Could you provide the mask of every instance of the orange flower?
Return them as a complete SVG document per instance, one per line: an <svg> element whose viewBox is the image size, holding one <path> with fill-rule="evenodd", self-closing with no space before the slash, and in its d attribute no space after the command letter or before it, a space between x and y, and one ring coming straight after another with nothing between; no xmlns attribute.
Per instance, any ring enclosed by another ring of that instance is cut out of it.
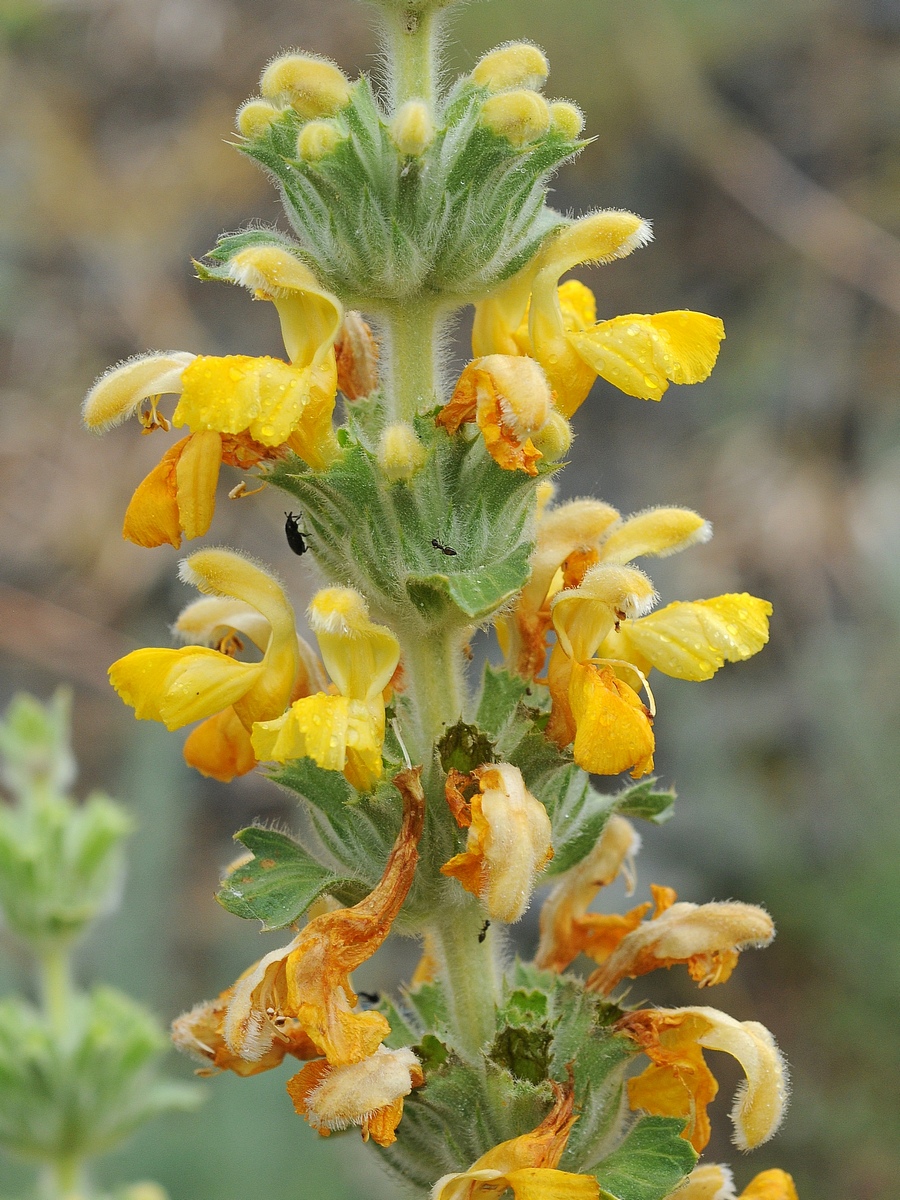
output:
<svg viewBox="0 0 900 1200"><path fill-rule="evenodd" d="M594 849L578 864L563 875L542 906L540 917L540 941L535 958L536 966L561 972L582 952L600 962L606 959L625 935L637 927L649 908L650 904L642 904L624 915L589 913L588 908L598 891L612 883L623 870L631 875L628 865L640 846L640 837L626 819L614 814L609 820ZM629 895L634 883L630 878Z"/></svg>
<svg viewBox="0 0 900 1200"><path fill-rule="evenodd" d="M383 1147L396 1142L396 1129L402 1116L404 1097L424 1082L424 1075L416 1055L409 1049L392 1050L380 1045L373 1054L361 1061L333 1067L325 1059L311 1062L287 1082L287 1089L297 1110L322 1137L353 1124L360 1125L364 1142L370 1138Z"/></svg>
<svg viewBox="0 0 900 1200"><path fill-rule="evenodd" d="M447 779L447 796L459 824L469 827L467 849L442 865L441 872L458 880L466 890L480 898L491 918L510 923L518 920L528 907L536 877L553 855L550 822L544 805L528 792L518 767L502 763L477 767L471 774L480 789L467 804L459 789L471 780L454 770Z"/></svg>
<svg viewBox="0 0 900 1200"><path fill-rule="evenodd" d="M483 434L488 451L500 467L509 470L521 470L533 476L537 475L537 461L544 455L535 443L551 421L555 426L561 419L554 413L552 395L542 368L532 358L495 354L473 360L464 368L451 399L438 414L437 421L452 435L465 423L475 421Z"/></svg>
<svg viewBox="0 0 900 1200"><path fill-rule="evenodd" d="M354 1013L357 998L350 984L349 974L370 957L384 941L413 881L418 854L416 846L423 826L424 798L419 779L420 768L401 772L394 781L404 798L404 815L401 829L378 886L359 904L314 917L290 944L267 955L236 984L225 1018L224 1037L230 1052L253 1062L267 1054L278 1037L278 1020L287 1017L295 1020L333 1067L359 1062L371 1055L391 1030L384 1016L374 1011Z"/></svg>
<svg viewBox="0 0 900 1200"><path fill-rule="evenodd" d="M685 962L693 980L703 987L721 983L729 978L743 949L768 945L774 937L774 925L768 914L758 906L734 902L709 903L701 905L685 902L675 903L676 894L673 890L653 887L657 907L652 919L639 925L625 935L602 964L587 980L588 988L608 995L623 978L635 978L654 970Z"/></svg>
<svg viewBox="0 0 900 1200"><path fill-rule="evenodd" d="M652 1064L640 1075L628 1081L629 1103L633 1109L642 1109L651 1114L684 1118L688 1123L683 1135L700 1153L711 1137L707 1108L719 1088L703 1057L703 1049L722 1050L734 1056L744 1069L747 1083L737 1092L731 1114L736 1146L748 1150L770 1139L781 1123L787 1100L787 1076L785 1064L770 1032L757 1022L739 1022L713 1008L695 1007L669 1010L638 1010L619 1020L617 1028L637 1042Z"/></svg>
<svg viewBox="0 0 900 1200"><path fill-rule="evenodd" d="M205 1064L196 1071L200 1075L210 1075L223 1070L230 1070L242 1077L249 1077L279 1066L287 1054L299 1059L314 1059L320 1052L297 1021L289 1018L277 1018L276 1033L268 1049L257 1059L249 1060L236 1054L227 1044L224 1034L225 1017L235 989L235 985L223 992L214 1000L202 1002L172 1022L172 1040L177 1049Z"/></svg>

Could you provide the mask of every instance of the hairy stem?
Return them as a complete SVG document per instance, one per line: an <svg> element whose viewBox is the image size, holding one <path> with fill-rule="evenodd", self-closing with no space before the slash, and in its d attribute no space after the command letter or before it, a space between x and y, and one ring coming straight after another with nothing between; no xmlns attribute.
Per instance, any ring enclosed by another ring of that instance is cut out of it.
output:
<svg viewBox="0 0 900 1200"><path fill-rule="evenodd" d="M384 321L383 330L387 343L385 393L391 420L410 422L417 412L432 407L438 402L437 341L438 314L435 306L426 299L418 299L414 302L393 310Z"/></svg>
<svg viewBox="0 0 900 1200"><path fill-rule="evenodd" d="M465 687L459 632L451 629L427 634L415 631L401 641L404 668L416 718L415 743L409 748L417 760L430 764L434 745L440 740L447 726L455 724L464 709Z"/></svg>
<svg viewBox="0 0 900 1200"><path fill-rule="evenodd" d="M391 80L393 105L397 108L409 99L421 99L432 105L435 97L436 67L436 43L440 17L429 11L414 11L412 8L383 14L389 59L392 69Z"/></svg>
<svg viewBox="0 0 900 1200"><path fill-rule="evenodd" d="M57 1035L64 1035L69 1023L73 986L71 970L71 957L68 945L57 943L52 943L41 950L39 958L39 979L42 1004L44 1011Z"/></svg>
<svg viewBox="0 0 900 1200"><path fill-rule="evenodd" d="M500 991L500 974L494 935L487 930L483 909L475 899L467 896L464 905L447 910L446 915L430 927L441 966L441 972L446 983L451 1019L459 1052L475 1064L481 1065L481 1050L493 1040L496 1030L496 1012Z"/></svg>

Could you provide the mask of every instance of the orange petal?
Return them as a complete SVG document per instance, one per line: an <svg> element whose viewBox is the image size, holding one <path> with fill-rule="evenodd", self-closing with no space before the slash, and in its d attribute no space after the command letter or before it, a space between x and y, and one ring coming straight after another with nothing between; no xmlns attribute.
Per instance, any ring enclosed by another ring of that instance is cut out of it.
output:
<svg viewBox="0 0 900 1200"><path fill-rule="evenodd" d="M247 774L257 765L249 733L236 715L232 706L206 720L192 731L185 743L183 751L185 762L202 774L224 783L230 782L233 778Z"/></svg>
<svg viewBox="0 0 900 1200"><path fill-rule="evenodd" d="M176 474L178 462L190 439L184 438L168 449L160 461L136 489L126 511L123 528L123 537L138 545L150 548L169 543L176 549L180 547L182 530L176 496L177 489Z"/></svg>
<svg viewBox="0 0 900 1200"><path fill-rule="evenodd" d="M797 1192L792 1177L781 1169L773 1169L758 1174L742 1192L739 1200L798 1200Z"/></svg>

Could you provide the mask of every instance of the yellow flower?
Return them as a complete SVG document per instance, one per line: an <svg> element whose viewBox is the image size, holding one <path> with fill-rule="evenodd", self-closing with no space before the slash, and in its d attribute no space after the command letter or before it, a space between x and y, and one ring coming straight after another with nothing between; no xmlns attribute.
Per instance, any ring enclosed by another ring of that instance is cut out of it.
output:
<svg viewBox="0 0 900 1200"><path fill-rule="evenodd" d="M685 963L693 980L703 987L725 982L730 976L743 949L768 945L774 937L774 925L768 914L758 906L735 902L716 902L699 905L687 902L676 903L676 893L671 889L653 888L657 906L652 919L627 932L609 954L598 960L602 966L589 977L587 988L607 994L624 978L634 978L660 968L667 968L677 963Z"/></svg>
<svg viewBox="0 0 900 1200"><path fill-rule="evenodd" d="M770 1032L757 1022L740 1022L712 1008L693 1007L668 1010L638 1010L621 1019L616 1027L637 1042L652 1064L640 1075L628 1081L629 1103L633 1109L642 1109L651 1114L684 1118L688 1123L684 1135L700 1153L711 1137L707 1108L719 1089L703 1057L703 1049L726 1051L740 1063L746 1075L746 1084L738 1090L731 1113L735 1145L746 1151L770 1139L781 1123L787 1100L787 1077L785 1064Z"/></svg>
<svg viewBox="0 0 900 1200"><path fill-rule="evenodd" d="M581 406L598 374L629 395L659 401L670 383L695 383L707 378L715 363L724 329L720 319L684 310L648 315L631 314L596 323L594 296L585 286L573 280L559 287L560 276L582 262L608 262L624 256L650 239L649 226L633 214L611 211L592 214L559 231L548 240L535 260L478 306L472 340L475 355L496 352L530 354L544 366L560 411L568 418Z"/></svg>
<svg viewBox="0 0 900 1200"><path fill-rule="evenodd" d="M484 436L486 447L498 465L508 470L521 470L533 476L537 475L537 460L543 456L533 441L545 430L553 415L553 399L543 371L532 358L495 354L471 361L462 373L451 398L438 415L437 422L453 434L465 423L475 421Z"/></svg>
<svg viewBox="0 0 900 1200"><path fill-rule="evenodd" d="M170 424L190 429L190 435L169 449L136 491L126 513L123 536L143 546L180 545L182 534L190 539L206 534L213 516L219 470L223 462L244 470L295 452L315 469L324 469L339 453L332 423L337 378L333 345L343 317L337 298L322 290L310 272L287 252L277 247L256 247L239 253L228 266L233 279L276 305L291 362L270 358L195 356L186 352L142 355L112 369L97 381L84 402L83 417L88 426L101 432L138 413L145 433L171 426L156 410L161 395L180 395Z"/></svg>
<svg viewBox="0 0 900 1200"><path fill-rule="evenodd" d="M271 626L262 614L241 601L217 596L202 598L187 606L176 620L172 631L187 644L206 645L230 655L243 651L243 638L250 640L262 652L266 652L271 636ZM203 774L226 783L252 770L257 764L249 732L231 706L203 722L189 734L183 749L185 762ZM303 638L297 635L299 666L288 701L292 701L322 689L327 685L321 663Z"/></svg>
<svg viewBox="0 0 900 1200"><path fill-rule="evenodd" d="M650 724L651 708L644 708L632 683L646 687L646 674L654 667L682 679L707 680L727 661L742 661L759 651L768 639L769 602L744 594L726 595L707 600L675 603L648 615L656 596L647 577L627 563L641 555L665 556L710 537L710 526L697 514L682 508L651 509L619 522L610 522L595 547L583 548L565 572L558 571L548 589L560 587L548 605L558 640L549 660L548 679L553 705L547 733L561 746L573 743L576 762L588 770L612 774L633 765L635 777L652 768L653 736ZM540 608L534 613L532 598L530 612L524 609L519 635L529 665L539 663L544 629ZM567 577L594 560L577 587L566 587Z"/></svg>
<svg viewBox="0 0 900 1200"><path fill-rule="evenodd" d="M316 593L308 612L311 628L315 632L326 669L337 688L339 695L319 693L295 701L284 715L257 723L252 734L253 749L260 761L282 762L308 756L325 769L343 771L349 782L360 791L369 790L382 774L382 751L385 729L385 707L384 694L399 663L399 642L390 630L369 620L365 599L351 588L329 588Z"/></svg>
<svg viewBox="0 0 900 1200"><path fill-rule="evenodd" d="M546 733L562 747L572 742L575 762L589 772L613 775L630 768L635 778L652 770L654 742L650 710L643 705L633 688L617 676L611 663L593 661L593 653L618 620L645 612L657 598L653 586L644 573L632 567L601 564L588 571L581 586L560 592L553 602L551 612L558 639L551 656L548 679L553 705ZM643 682L640 672L629 668Z"/></svg>
<svg viewBox="0 0 900 1200"><path fill-rule="evenodd" d="M555 1101L550 1113L535 1130L495 1146L475 1162L467 1171L447 1174L437 1181L431 1192L431 1200L495 1200L509 1187L517 1200L599 1200L599 1186L595 1177L557 1170L575 1119L571 1081L564 1089L553 1082Z"/></svg>
<svg viewBox="0 0 900 1200"><path fill-rule="evenodd" d="M626 818L613 814L593 850L578 864L563 875L543 904L540 916L540 940L535 959L537 967L562 972L582 952L600 961L606 958L625 935L637 926L651 906L644 903L625 915L589 913L588 908L599 890L610 884L622 873L627 874L629 895L633 890L633 872L630 865L640 846L640 837Z"/></svg>
<svg viewBox="0 0 900 1200"><path fill-rule="evenodd" d="M300 659L293 611L282 588L271 574L234 552L214 549L199 551L182 562L181 577L204 592L250 608L257 618L248 622L230 603L219 611L224 623L243 625L265 651L259 663L243 663L222 650L192 645L178 649L148 648L135 651L114 663L109 670L110 680L121 698L135 709L136 718L162 721L170 731L199 720L212 718L218 723L202 735L202 752L196 747L208 773L220 778L243 772L249 752L246 735L255 722L285 711L298 678ZM237 724L246 732L237 734Z"/></svg>
<svg viewBox="0 0 900 1200"><path fill-rule="evenodd" d="M417 1055L408 1049L392 1050L380 1045L372 1055L358 1062L332 1067L325 1059L312 1062L287 1082L287 1089L299 1114L305 1116L309 1124L323 1136L352 1124L361 1126L363 1141L371 1139L381 1146L389 1146L396 1141L396 1129L402 1116L404 1097L425 1080Z"/></svg>
<svg viewBox="0 0 900 1200"><path fill-rule="evenodd" d="M706 1164L695 1169L683 1184L665 1200L798 1200L796 1189L791 1176L780 1169L773 1169L758 1174L736 1198L731 1170L722 1164Z"/></svg>
<svg viewBox="0 0 900 1200"><path fill-rule="evenodd" d="M357 999L348 976L372 955L386 938L411 886L418 858L417 845L424 819L424 799L417 769L399 774L394 780L405 800L402 826L380 882L366 898L351 908L343 908L314 917L290 944L267 955L235 984L223 1020L223 1038L231 1053L252 1063L262 1060L279 1040L285 1021L296 1022L332 1067L360 1062L372 1055L391 1029L385 1017L376 1011L353 1012Z"/></svg>
<svg viewBox="0 0 900 1200"><path fill-rule="evenodd" d="M458 880L466 890L480 898L491 918L509 923L519 920L528 907L537 876L552 857L551 826L545 807L528 791L518 767L502 763L481 766L473 770L470 777L453 770L446 781L447 797L458 823L469 828L466 850L451 859L441 867L441 872ZM469 803L464 799L461 788L477 780L478 790Z"/></svg>
<svg viewBox="0 0 900 1200"><path fill-rule="evenodd" d="M553 508L545 506L538 512L535 549L530 559L530 574L511 614L497 619L495 625L509 669L531 680L543 670L547 652L547 636L551 626L550 599L560 585L577 587L588 567L599 561L599 546L608 528L619 519L619 512L599 500L575 500Z"/></svg>

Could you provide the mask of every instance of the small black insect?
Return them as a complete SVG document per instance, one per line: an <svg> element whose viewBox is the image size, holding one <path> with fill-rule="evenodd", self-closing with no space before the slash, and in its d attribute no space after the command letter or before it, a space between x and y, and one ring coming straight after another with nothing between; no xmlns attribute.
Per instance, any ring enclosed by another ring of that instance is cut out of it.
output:
<svg viewBox="0 0 900 1200"><path fill-rule="evenodd" d="M478 940L479 944L484 942L491 924L490 920L485 920L484 924L478 935Z"/></svg>
<svg viewBox="0 0 900 1200"><path fill-rule="evenodd" d="M441 543L438 539L434 538L432 540L432 546L447 556L455 556L459 553L454 549Z"/></svg>
<svg viewBox="0 0 900 1200"><path fill-rule="evenodd" d="M359 991L358 993L359 997L369 1004L374 1005L380 1003L380 994L376 992L371 992Z"/></svg>
<svg viewBox="0 0 900 1200"><path fill-rule="evenodd" d="M308 535L299 528L299 517L295 514L285 512L285 533L289 547L296 555L301 556L306 553L309 548L305 540Z"/></svg>

